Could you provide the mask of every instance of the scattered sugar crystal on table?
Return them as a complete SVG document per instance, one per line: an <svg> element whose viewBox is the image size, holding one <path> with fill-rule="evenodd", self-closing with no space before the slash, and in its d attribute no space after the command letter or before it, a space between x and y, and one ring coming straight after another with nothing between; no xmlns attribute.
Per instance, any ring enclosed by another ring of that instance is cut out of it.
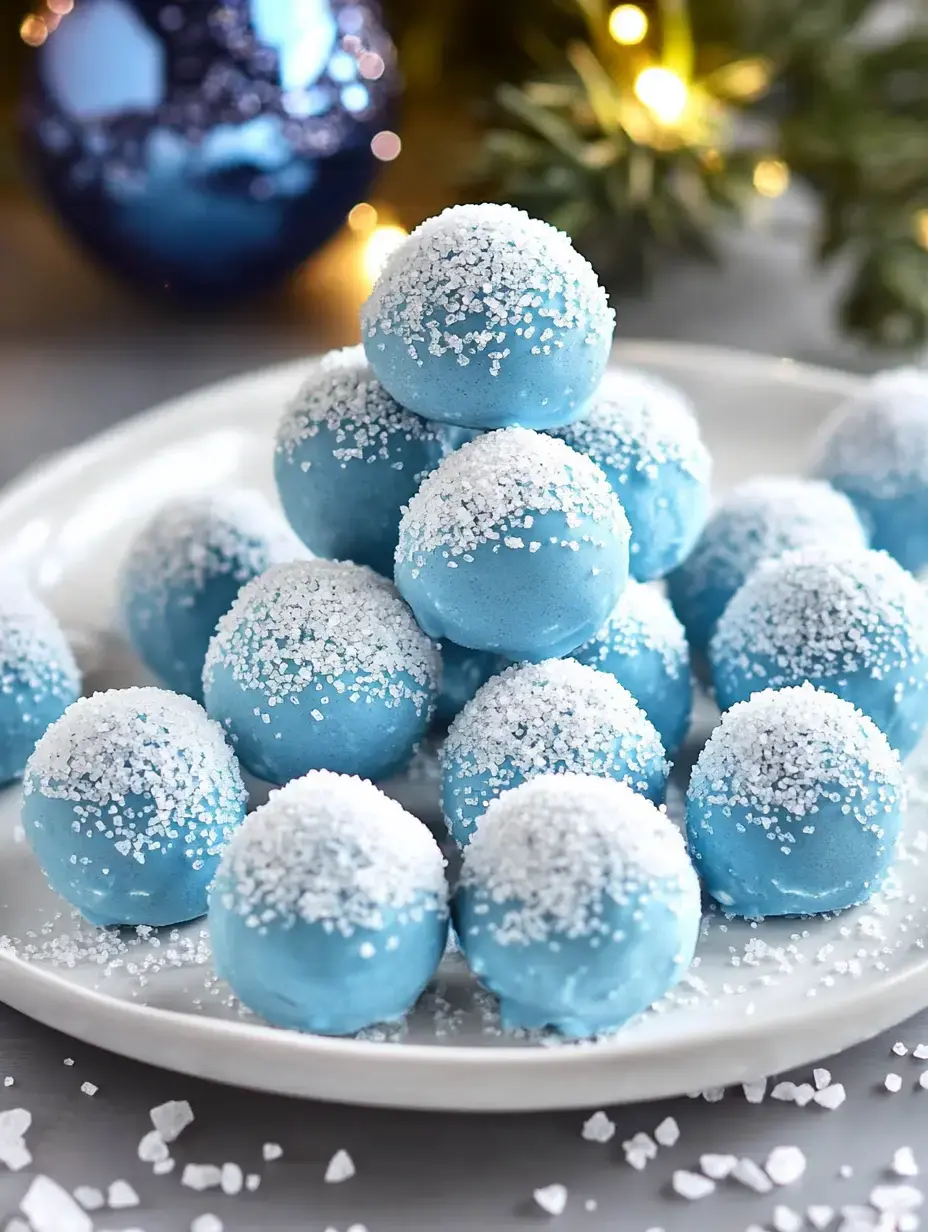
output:
<svg viewBox="0 0 928 1232"><path fill-rule="evenodd" d="M899 1092L902 1087L902 1079L900 1075L894 1072L890 1072L885 1075L884 1083L885 1089L889 1092L894 1094Z"/></svg>
<svg viewBox="0 0 928 1232"><path fill-rule="evenodd" d="M72 1067L75 1063L73 1058L67 1057L63 1060L63 1064L68 1067Z"/></svg>
<svg viewBox="0 0 928 1232"><path fill-rule="evenodd" d="M153 1164L153 1173L156 1175L166 1175L173 1171L176 1165L176 1161L173 1158L169 1157L161 1160L156 1160Z"/></svg>
<svg viewBox="0 0 928 1232"><path fill-rule="evenodd" d="M150 1117L155 1130L159 1133L165 1143L174 1142L187 1126L193 1122L194 1116L189 1102L185 1100L171 1100L150 1109Z"/></svg>
<svg viewBox="0 0 928 1232"><path fill-rule="evenodd" d="M586 1199L584 1203L584 1209L589 1213L595 1212L597 1210L598 1204L595 1199Z"/></svg>
<svg viewBox="0 0 928 1232"><path fill-rule="evenodd" d="M911 1185L880 1185L871 1190L869 1197L870 1204L878 1211L898 1215L916 1210L922 1206L924 1198L921 1190Z"/></svg>
<svg viewBox="0 0 928 1232"><path fill-rule="evenodd" d="M324 1177L325 1182L329 1184L336 1184L344 1182L352 1178L356 1171L354 1163L349 1153L343 1149L339 1149L332 1157L327 1166Z"/></svg>
<svg viewBox="0 0 928 1232"><path fill-rule="evenodd" d="M820 1204L818 1205L810 1205L806 1210L806 1216L810 1224L819 1232L823 1232L833 1220L834 1216L834 1209L829 1206Z"/></svg>
<svg viewBox="0 0 928 1232"><path fill-rule="evenodd" d="M533 1190L533 1197L535 1202L542 1210L551 1215L558 1216L563 1213L567 1203L568 1191L564 1185L557 1183Z"/></svg>
<svg viewBox="0 0 928 1232"><path fill-rule="evenodd" d="M794 1102L800 1107L804 1107L814 1099L815 1094L815 1090L811 1084L804 1083L796 1086L794 1097Z"/></svg>
<svg viewBox="0 0 928 1232"><path fill-rule="evenodd" d="M747 1157L739 1159L731 1174L732 1178L758 1193L769 1193L773 1188L773 1182L764 1170L753 1160Z"/></svg>
<svg viewBox="0 0 928 1232"><path fill-rule="evenodd" d="M919 1086L923 1089L928 1089L928 1070L924 1070L919 1076Z"/></svg>
<svg viewBox="0 0 928 1232"><path fill-rule="evenodd" d="M95 1096L99 1089L98 1086L88 1081L86 1081L81 1084L81 1091L88 1096Z"/></svg>
<svg viewBox="0 0 928 1232"><path fill-rule="evenodd" d="M842 1179L850 1179L853 1175L853 1169L851 1165L844 1164L839 1167L838 1174Z"/></svg>
<svg viewBox="0 0 928 1232"><path fill-rule="evenodd" d="M743 1083L742 1088L745 1098L749 1103L758 1104L763 1102L767 1089L767 1079L763 1078L755 1081Z"/></svg>
<svg viewBox="0 0 928 1232"><path fill-rule="evenodd" d="M192 1222L190 1226L190 1232L223 1232L224 1224L215 1214L209 1213L205 1213L196 1217Z"/></svg>
<svg viewBox="0 0 928 1232"><path fill-rule="evenodd" d="M593 1113L583 1125L581 1133L584 1140L603 1144L608 1142L614 1137L616 1130L615 1123L601 1110Z"/></svg>
<svg viewBox="0 0 928 1232"><path fill-rule="evenodd" d="M915 1059L922 1060L928 1059L928 1044L920 1044L915 1047L912 1054Z"/></svg>
<svg viewBox="0 0 928 1232"><path fill-rule="evenodd" d="M906 1045L900 1041L893 1044L891 1051L897 1056L901 1057L907 1055L908 1049Z"/></svg>
<svg viewBox="0 0 928 1232"><path fill-rule="evenodd" d="M784 1081L775 1085L771 1092L771 1097L774 1099L787 1102L794 1102L797 1088L795 1084L789 1081Z"/></svg>
<svg viewBox="0 0 928 1232"><path fill-rule="evenodd" d="M803 1216L791 1208L783 1205L779 1205L774 1208L772 1223L775 1232L800 1232L804 1221Z"/></svg>
<svg viewBox="0 0 928 1232"><path fill-rule="evenodd" d="M807 1162L804 1153L797 1146L777 1146L769 1153L765 1166L765 1170L772 1181L779 1186L791 1184L800 1179L806 1170Z"/></svg>
<svg viewBox="0 0 928 1232"><path fill-rule="evenodd" d="M34 1232L92 1232L92 1222L90 1217L65 1189L50 1177L40 1174L35 1177L20 1204L20 1209L26 1216Z"/></svg>
<svg viewBox="0 0 928 1232"><path fill-rule="evenodd" d="M243 1171L237 1163L227 1162L222 1165L220 1184L222 1191L229 1196L234 1196L240 1193L243 1187L244 1179Z"/></svg>
<svg viewBox="0 0 928 1232"><path fill-rule="evenodd" d="M74 1189L73 1196L85 1210L91 1211L100 1209L106 1205L106 1197L100 1189L87 1185L80 1185Z"/></svg>
<svg viewBox="0 0 928 1232"><path fill-rule="evenodd" d="M140 1198L134 1189L127 1181L120 1179L113 1182L108 1188L108 1206L113 1209L122 1209L137 1206Z"/></svg>
<svg viewBox="0 0 928 1232"><path fill-rule="evenodd" d="M814 1097L815 1102L820 1106L830 1111L834 1111L846 1101L846 1092L843 1084L834 1083L817 1092Z"/></svg>
<svg viewBox="0 0 928 1232"><path fill-rule="evenodd" d="M654 1138L660 1146L668 1148L672 1147L679 1141L680 1135L679 1125L673 1116L668 1116L659 1123L654 1132Z"/></svg>
<svg viewBox="0 0 928 1232"><path fill-rule="evenodd" d="M260 1175L255 1173L248 1173L245 1178L245 1187L248 1192L254 1192L259 1188L261 1181Z"/></svg>
<svg viewBox="0 0 928 1232"><path fill-rule="evenodd" d="M699 1163L701 1171L709 1178L718 1181L731 1175L738 1163L738 1157L733 1155L708 1153L700 1156Z"/></svg>
<svg viewBox="0 0 928 1232"><path fill-rule="evenodd" d="M817 1068L813 1070L813 1079L816 1091L820 1091L826 1089L831 1083L831 1072L826 1068Z"/></svg>
<svg viewBox="0 0 928 1232"><path fill-rule="evenodd" d="M280 1159L283 1154L283 1149L279 1144L272 1142L265 1142L262 1147L262 1156L265 1162L271 1162Z"/></svg>
<svg viewBox="0 0 928 1232"><path fill-rule="evenodd" d="M154 1163L168 1158L169 1152L166 1144L160 1133L156 1130L151 1130L144 1135L138 1146L138 1158L144 1162Z"/></svg>
<svg viewBox="0 0 928 1232"><path fill-rule="evenodd" d="M911 1146L902 1146L894 1152L892 1163L892 1170L896 1175L904 1177L913 1177L918 1175L919 1169Z"/></svg>
<svg viewBox="0 0 928 1232"><path fill-rule="evenodd" d="M706 1176L684 1170L675 1170L672 1177L672 1187L677 1194L688 1200L698 1200L707 1196L715 1191L716 1187L715 1181Z"/></svg>
<svg viewBox="0 0 928 1232"><path fill-rule="evenodd" d="M14 1085L14 1078L11 1076L6 1076L3 1083L4 1087L10 1087Z"/></svg>
<svg viewBox="0 0 928 1232"><path fill-rule="evenodd" d="M191 1164L184 1167L181 1183L190 1188L200 1191L219 1186L222 1178L221 1169L215 1165L207 1164Z"/></svg>

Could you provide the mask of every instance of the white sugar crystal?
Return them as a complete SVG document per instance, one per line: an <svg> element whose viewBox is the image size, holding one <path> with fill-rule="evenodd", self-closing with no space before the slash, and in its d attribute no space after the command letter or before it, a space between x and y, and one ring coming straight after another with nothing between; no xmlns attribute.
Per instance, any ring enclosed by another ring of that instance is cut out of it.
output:
<svg viewBox="0 0 928 1232"><path fill-rule="evenodd" d="M176 1161L169 1157L162 1160L158 1160L154 1162L152 1171L156 1175L166 1175L173 1171L176 1165Z"/></svg>
<svg viewBox="0 0 928 1232"><path fill-rule="evenodd" d="M108 1205L113 1209L123 1209L139 1205L139 1197L135 1190L127 1181L120 1179L113 1182L108 1188Z"/></svg>
<svg viewBox="0 0 928 1232"><path fill-rule="evenodd" d="M829 1206L820 1204L818 1205L810 1205L806 1211L806 1216L810 1224L819 1232L823 1232L833 1220L834 1216L834 1209Z"/></svg>
<svg viewBox="0 0 928 1232"><path fill-rule="evenodd" d="M195 1118L188 1100L172 1100L152 1108L150 1112L150 1118L154 1127L165 1143L174 1142L183 1131Z"/></svg>
<svg viewBox="0 0 928 1232"><path fill-rule="evenodd" d="M283 1154L283 1149L279 1144L272 1142L265 1142L262 1147L262 1157L267 1162L271 1162L280 1159Z"/></svg>
<svg viewBox="0 0 928 1232"><path fill-rule="evenodd" d="M745 1157L739 1159L731 1174L732 1178L758 1193L769 1193L773 1187L773 1183L768 1175L756 1162L749 1158Z"/></svg>
<svg viewBox="0 0 928 1232"><path fill-rule="evenodd" d="M615 1123L609 1118L605 1112L601 1110L593 1113L583 1125L581 1133L584 1140L599 1143L607 1143L614 1137L616 1130Z"/></svg>
<svg viewBox="0 0 928 1232"><path fill-rule="evenodd" d="M892 1170L898 1175L904 1177L913 1177L918 1175L919 1169L912 1150L911 1146L902 1146L894 1152L892 1163Z"/></svg>
<svg viewBox="0 0 928 1232"><path fill-rule="evenodd" d="M224 1193L231 1196L235 1196L241 1192L244 1181L243 1171L237 1163L227 1162L222 1165L220 1185Z"/></svg>
<svg viewBox="0 0 928 1232"><path fill-rule="evenodd" d="M775 1232L800 1232L804 1221L802 1215L787 1206L779 1205L774 1208L772 1223Z"/></svg>
<svg viewBox="0 0 928 1232"><path fill-rule="evenodd" d="M19 1207L27 1217L34 1232L92 1232L92 1222L89 1216L59 1184L47 1176L39 1175L34 1178Z"/></svg>
<svg viewBox="0 0 928 1232"><path fill-rule="evenodd" d="M10 1171L17 1172L29 1166L32 1162L32 1155L23 1138L0 1141L0 1160Z"/></svg>
<svg viewBox="0 0 928 1232"><path fill-rule="evenodd" d="M898 1093L902 1087L902 1079L900 1075L894 1072L890 1072L885 1075L884 1084L886 1090L891 1093Z"/></svg>
<svg viewBox="0 0 928 1232"><path fill-rule="evenodd" d="M261 1178L259 1174L253 1173L248 1173L245 1178L245 1187L247 1191L252 1192L256 1191L259 1187L261 1182Z"/></svg>
<svg viewBox="0 0 928 1232"><path fill-rule="evenodd" d="M928 1070L924 1070L919 1076L919 1086L923 1089L928 1089Z"/></svg>
<svg viewBox="0 0 928 1232"><path fill-rule="evenodd" d="M791 1184L800 1179L806 1170L806 1159L804 1154L797 1146L780 1146L773 1149L768 1156L765 1166L766 1172L776 1185L786 1185Z"/></svg>
<svg viewBox="0 0 928 1232"><path fill-rule="evenodd" d="M810 1083L798 1084L795 1091L794 1102L800 1107L805 1107L808 1103L812 1101L815 1095L815 1089Z"/></svg>
<svg viewBox="0 0 928 1232"><path fill-rule="evenodd" d="M101 1190L92 1186L82 1185L75 1188L73 1196L85 1210L91 1211L101 1209L106 1203L106 1198Z"/></svg>
<svg viewBox="0 0 928 1232"><path fill-rule="evenodd" d="M794 1102L796 1093L796 1084L789 1081L784 1081L775 1085L771 1092L771 1097L774 1099L787 1102Z"/></svg>
<svg viewBox="0 0 928 1232"><path fill-rule="evenodd" d="M63 1064L68 1067L72 1067L75 1063L73 1058L67 1057L63 1060Z"/></svg>
<svg viewBox="0 0 928 1232"><path fill-rule="evenodd" d="M552 1184L533 1191L534 1200L539 1207L547 1213L553 1216L559 1216L564 1210L567 1204L568 1192L566 1187L561 1184Z"/></svg>
<svg viewBox="0 0 928 1232"><path fill-rule="evenodd" d="M767 1079L763 1078L758 1080L742 1084L742 1088L745 1098L749 1103L756 1104L763 1102L767 1089Z"/></svg>
<svg viewBox="0 0 928 1232"><path fill-rule="evenodd" d="M725 1096L725 1088L721 1087L715 1087L706 1089L701 1092L701 1096L705 1101L710 1103L721 1102Z"/></svg>
<svg viewBox="0 0 928 1232"><path fill-rule="evenodd" d="M853 1175L853 1170L852 1165L844 1164L839 1167L838 1174L843 1179L850 1179Z"/></svg>
<svg viewBox="0 0 928 1232"><path fill-rule="evenodd" d="M817 1104L830 1111L834 1111L844 1103L846 1098L846 1092L842 1083L834 1083L815 1093L814 1099Z"/></svg>
<svg viewBox="0 0 928 1232"><path fill-rule="evenodd" d="M716 1186L714 1181L705 1176L685 1170L675 1170L672 1177L672 1187L677 1194L689 1200L698 1200L714 1192Z"/></svg>
<svg viewBox="0 0 928 1232"><path fill-rule="evenodd" d="M23 1137L31 1126L32 1116L28 1110L21 1108L15 1108L0 1112L0 1160L10 1171L20 1171L32 1162L32 1157Z"/></svg>
<svg viewBox="0 0 928 1232"><path fill-rule="evenodd" d="M668 1148L672 1147L679 1141L680 1135L679 1125L673 1116L666 1116L659 1124L654 1131L654 1138L660 1146Z"/></svg>
<svg viewBox="0 0 928 1232"><path fill-rule="evenodd" d="M14 1083L15 1079L11 1076L6 1076L3 1083L4 1087L11 1087Z"/></svg>
<svg viewBox="0 0 928 1232"><path fill-rule="evenodd" d="M894 1215L913 1211L921 1207L924 1199L921 1191L916 1187L909 1185L882 1185L874 1188L869 1195L869 1203L880 1212L888 1212Z"/></svg>
<svg viewBox="0 0 928 1232"><path fill-rule="evenodd" d="M732 1155L707 1153L700 1156L699 1162L701 1171L707 1176L716 1181L724 1179L731 1175L738 1163L738 1157Z"/></svg>
<svg viewBox="0 0 928 1232"><path fill-rule="evenodd" d="M138 1145L138 1158L144 1162L154 1163L168 1158L169 1152L166 1144L160 1133L156 1130L151 1130L143 1136Z"/></svg>
<svg viewBox="0 0 928 1232"><path fill-rule="evenodd" d="M595 1199L586 1199L584 1202L584 1210L591 1213L596 1211L598 1204Z"/></svg>
<svg viewBox="0 0 928 1232"><path fill-rule="evenodd" d="M81 1091L86 1095L92 1097L98 1092L99 1088L98 1086L88 1081L86 1081L81 1084Z"/></svg>
<svg viewBox="0 0 928 1232"><path fill-rule="evenodd" d="M349 1226L346 1230L346 1232L368 1232L368 1230L365 1226L360 1224L354 1224Z"/></svg>
<svg viewBox="0 0 928 1232"><path fill-rule="evenodd" d="M184 1168L181 1183L190 1188L200 1191L221 1185L222 1176L221 1169L215 1165L207 1164L187 1164Z"/></svg>
<svg viewBox="0 0 928 1232"><path fill-rule="evenodd" d="M211 1213L205 1213L193 1219L190 1228L190 1232L223 1232L224 1225L222 1221L215 1215Z"/></svg>
<svg viewBox="0 0 928 1232"><path fill-rule="evenodd" d="M816 1091L820 1091L826 1089L831 1083L831 1072L825 1068L817 1068L813 1070L813 1078Z"/></svg>
<svg viewBox="0 0 928 1232"><path fill-rule="evenodd" d="M326 1169L324 1179L326 1183L335 1184L344 1182L352 1178L356 1171L354 1163L349 1153L343 1149L339 1149L331 1158Z"/></svg>
<svg viewBox="0 0 928 1232"><path fill-rule="evenodd" d="M908 1049L906 1045L900 1041L898 1041L892 1045L892 1052L897 1056L901 1057L907 1055Z"/></svg>
<svg viewBox="0 0 928 1232"><path fill-rule="evenodd" d="M5 1226L5 1232L34 1232L26 1221L14 1216Z"/></svg>
<svg viewBox="0 0 928 1232"><path fill-rule="evenodd" d="M920 1044L915 1047L912 1054L915 1059L922 1060L928 1059L928 1044Z"/></svg>

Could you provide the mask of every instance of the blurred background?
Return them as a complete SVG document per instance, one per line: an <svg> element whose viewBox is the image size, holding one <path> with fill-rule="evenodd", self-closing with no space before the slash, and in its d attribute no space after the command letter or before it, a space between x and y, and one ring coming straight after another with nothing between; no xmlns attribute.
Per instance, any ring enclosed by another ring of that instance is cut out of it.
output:
<svg viewBox="0 0 928 1232"><path fill-rule="evenodd" d="M357 339L357 311L386 255L417 222L456 200L508 200L564 228L591 259L616 300L619 333L735 346L867 371L920 352L928 336L928 0L650 0L615 5L596 0L264 0L0 0L0 481L33 460L154 402L218 377Z"/></svg>

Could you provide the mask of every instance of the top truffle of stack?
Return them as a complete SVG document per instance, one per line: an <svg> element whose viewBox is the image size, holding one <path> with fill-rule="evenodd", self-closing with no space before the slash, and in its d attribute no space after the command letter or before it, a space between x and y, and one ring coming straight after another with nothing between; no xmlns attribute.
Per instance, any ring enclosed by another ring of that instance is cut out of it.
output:
<svg viewBox="0 0 928 1232"><path fill-rule="evenodd" d="M374 372L389 392L403 405L431 419L482 429L518 424L538 428L557 426L579 417L604 372L612 337L614 314L590 264L577 253L564 233L508 205L483 204L452 207L418 227L388 260L361 314L364 346Z"/></svg>

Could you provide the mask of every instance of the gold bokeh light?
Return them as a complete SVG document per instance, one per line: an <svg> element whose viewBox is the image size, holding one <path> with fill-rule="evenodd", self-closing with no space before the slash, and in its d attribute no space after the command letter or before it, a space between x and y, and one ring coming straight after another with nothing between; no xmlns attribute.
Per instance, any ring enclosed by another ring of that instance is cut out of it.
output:
<svg viewBox="0 0 928 1232"><path fill-rule="evenodd" d="M637 98L660 123L667 125L675 124L681 117L686 107L689 92L686 83L678 74L667 68L658 66L652 66L642 70L634 82L634 91Z"/></svg>
<svg viewBox="0 0 928 1232"><path fill-rule="evenodd" d="M762 196L769 198L778 198L787 190L790 180L789 169L785 163L777 159L763 159L756 164L753 173L753 182L755 190Z"/></svg>
<svg viewBox="0 0 928 1232"><path fill-rule="evenodd" d="M610 14L608 25L610 35L618 44L626 46L637 45L643 41L647 33L649 25L648 18L644 11L635 4L621 4L614 8Z"/></svg>

